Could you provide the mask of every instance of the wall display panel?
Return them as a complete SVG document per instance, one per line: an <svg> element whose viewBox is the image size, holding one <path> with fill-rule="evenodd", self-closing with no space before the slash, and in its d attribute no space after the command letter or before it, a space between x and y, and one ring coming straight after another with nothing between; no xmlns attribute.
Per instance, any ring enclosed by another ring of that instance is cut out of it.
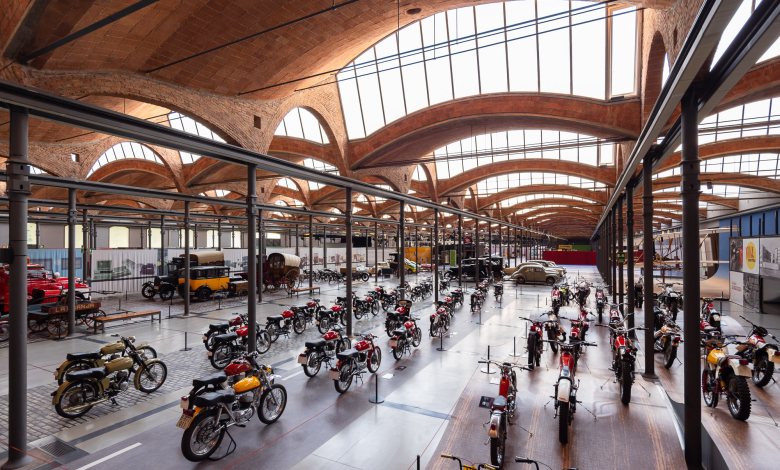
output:
<svg viewBox="0 0 780 470"><path fill-rule="evenodd" d="M94 290L125 292L139 292L143 283L154 277L159 263L159 249L111 249L109 250L93 250L91 254L91 285Z"/></svg>
<svg viewBox="0 0 780 470"><path fill-rule="evenodd" d="M743 240L740 238L731 238L729 241L729 267L730 271L742 271L743 257Z"/></svg>
<svg viewBox="0 0 780 470"><path fill-rule="evenodd" d="M730 271L730 301L740 306L744 305L744 276L742 272Z"/></svg>
<svg viewBox="0 0 780 470"><path fill-rule="evenodd" d="M68 277L68 249L28 249L29 262L32 264L37 264L41 265L53 274L58 274L62 277ZM76 263L75 276L79 278L83 278L82 267L82 254L80 250L76 250Z"/></svg>
<svg viewBox="0 0 780 470"><path fill-rule="evenodd" d="M780 237L761 238L760 257L760 272L761 276L771 278L780 279Z"/></svg>
<svg viewBox="0 0 780 470"><path fill-rule="evenodd" d="M757 274L744 274L743 279L743 305L748 308L758 310L760 305L760 300L759 277Z"/></svg>
<svg viewBox="0 0 780 470"><path fill-rule="evenodd" d="M742 265L742 272L756 275L759 274L760 239L756 238L749 238L747 239L743 239L743 248L742 252L743 256Z"/></svg>

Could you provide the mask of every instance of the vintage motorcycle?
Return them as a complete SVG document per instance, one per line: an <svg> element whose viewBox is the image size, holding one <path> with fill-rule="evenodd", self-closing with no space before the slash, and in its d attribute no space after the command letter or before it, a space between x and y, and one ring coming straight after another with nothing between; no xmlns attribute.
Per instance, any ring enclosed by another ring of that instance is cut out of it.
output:
<svg viewBox="0 0 780 470"><path fill-rule="evenodd" d="M339 323L342 316L341 313L341 307L334 306L334 308L319 310L316 315L315 320L317 324L318 331L322 334L324 334L330 330ZM338 307L338 311L333 309Z"/></svg>
<svg viewBox="0 0 780 470"><path fill-rule="evenodd" d="M437 307L436 313L431 314L430 319L430 328L429 332L431 337L437 337L445 334L449 329L451 322L452 315L451 310L444 306Z"/></svg>
<svg viewBox="0 0 780 470"><path fill-rule="evenodd" d="M632 387L635 377L636 353L638 349L629 337L630 331L643 330L646 328L637 327L633 328L627 328L621 322L618 326L614 327L610 325L598 325L610 329L611 335L612 362L611 369L615 375L616 380L619 385L619 391L621 402L625 405L630 404Z"/></svg>
<svg viewBox="0 0 780 470"><path fill-rule="evenodd" d="M498 284L494 284L494 296L495 300L497 303L501 303L503 296L503 284L497 283Z"/></svg>
<svg viewBox="0 0 780 470"><path fill-rule="evenodd" d="M418 319L410 316L406 321L404 321L402 326L393 331L389 343L393 356L396 360L400 360L405 353L411 354L411 348L420 346L422 338L422 333L416 322Z"/></svg>
<svg viewBox="0 0 780 470"><path fill-rule="evenodd" d="M527 339L528 363L528 369L532 370L540 365L541 356L543 352L543 333L545 326L543 322L539 320L533 320L530 318L521 316L520 318L529 322L530 326L528 330Z"/></svg>
<svg viewBox="0 0 780 470"><path fill-rule="evenodd" d="M550 298L552 311L557 315L559 312L562 305L562 296L559 288L557 285L552 287Z"/></svg>
<svg viewBox="0 0 780 470"><path fill-rule="evenodd" d="M597 286L595 289L595 295L596 307L598 318L599 323L602 323L603 319L603 313L605 306L607 302L607 298L603 286Z"/></svg>
<svg viewBox="0 0 780 470"><path fill-rule="evenodd" d="M587 281L581 280L577 282L576 288L575 297L577 303L581 309L585 307L588 298L590 294L590 286Z"/></svg>
<svg viewBox="0 0 780 470"><path fill-rule="evenodd" d="M281 315L268 317L265 329L270 337L271 343L276 342L278 338L282 335L289 337L291 330L298 334L302 334L306 327L306 321L303 315L297 314L291 310L289 309L283 311Z"/></svg>
<svg viewBox="0 0 780 470"><path fill-rule="evenodd" d="M203 334L202 339L205 347L207 351L214 351L214 336L227 333L232 329L236 329L243 324L248 324L248 319L246 314L239 314L226 322L208 324L209 328L207 332Z"/></svg>
<svg viewBox="0 0 780 470"><path fill-rule="evenodd" d="M683 341L681 335L681 327L669 316L663 316L664 318L661 324L660 328L656 329L654 335L654 351L664 353L664 367L667 369L671 368L677 356L679 344Z"/></svg>
<svg viewBox="0 0 780 470"><path fill-rule="evenodd" d="M578 361L582 350L582 346L596 346L596 344L582 341L574 341L571 337L568 343L557 341L561 351L559 362L559 375L555 384L553 397L555 401L554 407L555 411L555 415L559 420L559 442L562 444L568 444L569 427L573 421L576 410L577 398L576 398L579 382L575 382L575 378Z"/></svg>
<svg viewBox="0 0 780 470"><path fill-rule="evenodd" d="M393 336L393 331L401 327L410 317L411 303L407 301L402 301L404 304L399 303L394 312L388 312L385 324L385 330L388 336Z"/></svg>
<svg viewBox="0 0 780 470"><path fill-rule="evenodd" d="M182 414L177 423L177 427L184 429L181 442L182 453L188 460L196 462L208 459L220 445L228 429L233 426L244 427L254 415L256 409L259 420L265 424L272 424L280 418L286 408L287 400L287 390L280 384L275 384L272 368L257 363L257 354L249 354L248 358L255 369L244 378L237 381L229 388L186 396L181 399ZM215 382L220 379L215 377L209 381Z"/></svg>
<svg viewBox="0 0 780 470"><path fill-rule="evenodd" d="M721 331L721 316L714 304L714 299L710 298L701 298L702 302L700 310L700 316L701 320L705 321L711 326Z"/></svg>
<svg viewBox="0 0 780 470"><path fill-rule="evenodd" d="M483 290L477 289L470 296L470 309L472 313L480 310L484 304L485 298L485 293Z"/></svg>
<svg viewBox="0 0 780 470"><path fill-rule="evenodd" d="M62 384L67 373L78 370L84 370L99 367L103 367L108 362L117 358L127 355L128 351L123 341L119 341L105 345L98 352L80 353L70 353L66 354L66 360L54 371L54 376L57 381L58 385ZM156 350L147 344L138 344L133 346L144 360L156 358L157 354ZM128 337L132 342L136 341L134 337Z"/></svg>
<svg viewBox="0 0 780 470"><path fill-rule="evenodd" d="M580 341L584 341L588 330L589 330L589 316L592 316L593 314L583 309L585 308L580 308L577 319L567 319L572 323L572 328L570 332L570 336Z"/></svg>
<svg viewBox="0 0 780 470"><path fill-rule="evenodd" d="M752 374L752 379L755 385L759 387L763 387L769 383L772 378L776 364L780 364L780 354L778 354L779 344L770 344L764 339L768 336L776 341L780 341L775 335L769 333L767 329L752 322L740 314L740 318L751 324L751 330L745 343L737 346L737 354L746 359L753 365Z"/></svg>
<svg viewBox="0 0 780 470"><path fill-rule="evenodd" d="M462 306L464 302L464 297L462 289L458 288L454 289L449 293L449 297L451 297L453 302L453 304L457 304L458 306Z"/></svg>
<svg viewBox="0 0 780 470"><path fill-rule="evenodd" d="M634 284L634 302L635 308L642 308L644 299L644 282L641 276Z"/></svg>
<svg viewBox="0 0 780 470"><path fill-rule="evenodd" d="M322 335L322 339L315 341L309 341L305 342L305 351L299 355L297 362L301 364L305 375L309 377L314 377L319 371L324 362L330 369L331 361L335 358L337 353L347 350L351 348L351 340L344 334L343 330L339 325L335 325L333 329Z"/></svg>
<svg viewBox="0 0 780 470"><path fill-rule="evenodd" d="M248 349L249 329L249 325L242 325L234 331L227 333L214 336L214 350L207 352L211 365L217 369L224 369L232 360L242 356ZM256 352L262 354L268 351L272 342L271 337L267 330L263 329L258 329L256 333Z"/></svg>
<svg viewBox="0 0 780 470"><path fill-rule="evenodd" d="M550 347L554 353L558 353L558 345L556 341L565 341L566 337L566 333L559 320L559 316L551 311L549 311L542 314L541 317L547 316L547 318L544 322L544 329L548 340L551 340Z"/></svg>
<svg viewBox="0 0 780 470"><path fill-rule="evenodd" d="M559 284L559 289L561 296L561 300L563 305L568 306L570 305L570 301L572 297L571 291L569 286L567 282L562 282L564 283Z"/></svg>
<svg viewBox="0 0 780 470"><path fill-rule="evenodd" d="M368 370L371 373L376 373L381 365L382 353L380 348L374 344L375 336L370 333L365 333L357 337L361 338L355 342L353 348L340 352L336 354L337 360L336 365L329 370L329 378L333 380L335 388L339 393L345 393L350 387L355 377L362 379L362 375Z"/></svg>
<svg viewBox="0 0 780 470"><path fill-rule="evenodd" d="M498 367L501 373L499 384L499 393L493 400L491 406L488 433L490 444L491 463L501 468L504 462L506 443L508 431L507 425L511 425L515 414L516 405L517 379L515 369L524 370L529 370L528 368L507 362L487 361L477 361L481 364L492 364Z"/></svg>
<svg viewBox="0 0 780 470"><path fill-rule="evenodd" d="M447 279L440 279L439 282L439 292L442 294L446 293L450 288L450 281Z"/></svg>
<svg viewBox="0 0 780 470"><path fill-rule="evenodd" d="M713 408L717 406L720 396L725 394L729 410L733 418L744 421L750 416L751 408L751 396L747 380L752 374L749 367L750 361L737 354L728 354L727 347L732 344L745 344L735 341L725 343L718 331L704 339L705 355L706 359L701 381L704 401L706 405Z"/></svg>
<svg viewBox="0 0 780 470"><path fill-rule="evenodd" d="M682 305L683 299L682 294L674 290L674 286L680 283L659 283L658 285L662 288L662 292L658 296L659 303L672 315L672 319L676 322L677 315Z"/></svg>
<svg viewBox="0 0 780 470"><path fill-rule="evenodd" d="M116 404L115 396L129 388L130 376L133 375L133 384L136 389L145 393L152 393L163 385L167 377L167 366L159 359L146 359L134 348L135 337L122 337L121 340L127 353L126 357L118 357L107 362L102 366L87 369L71 371L65 374L65 380L52 395L52 402L57 413L64 418L75 419L87 413L91 408L97 404L109 401Z"/></svg>

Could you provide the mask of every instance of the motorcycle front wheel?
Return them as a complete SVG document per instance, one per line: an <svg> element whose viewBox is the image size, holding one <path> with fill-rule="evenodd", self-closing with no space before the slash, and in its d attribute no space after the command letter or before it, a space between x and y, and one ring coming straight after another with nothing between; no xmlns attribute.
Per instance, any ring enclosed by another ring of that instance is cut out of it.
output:
<svg viewBox="0 0 780 470"><path fill-rule="evenodd" d="M327 318L323 317L318 321L317 326L318 330L321 334L325 334L330 328L330 322Z"/></svg>
<svg viewBox="0 0 780 470"><path fill-rule="evenodd" d="M304 318L300 316L297 316L293 321L293 331L297 334L302 334L305 329L306 325L306 322Z"/></svg>
<svg viewBox="0 0 780 470"><path fill-rule="evenodd" d="M271 324L267 325L266 330L268 332L270 339L271 343L272 343L276 342L280 335L279 330L275 324Z"/></svg>
<svg viewBox="0 0 780 470"><path fill-rule="evenodd" d="M225 368L230 362L232 358L232 345L228 343L222 343L217 346L214 350L210 358L210 362L212 366L216 369L221 370Z"/></svg>
<svg viewBox="0 0 780 470"><path fill-rule="evenodd" d="M555 332L552 329L548 330L548 340L553 341L549 343L550 347L554 354L558 352L558 343L554 342L557 338Z"/></svg>
<svg viewBox="0 0 780 470"><path fill-rule="evenodd" d="M394 348L392 348L392 353L393 357L397 360L399 360L402 358L404 349L404 340L400 339L397 342L397 346Z"/></svg>
<svg viewBox="0 0 780 470"><path fill-rule="evenodd" d="M632 381L630 367L624 363L621 367L619 384L620 388L620 396L621 402L625 405L629 404L631 400L631 395Z"/></svg>
<svg viewBox="0 0 780 470"><path fill-rule="evenodd" d="M756 361L752 373L752 380L755 385L759 387L763 387L769 383L772 378L774 370L774 363L768 360L767 356L763 356Z"/></svg>
<svg viewBox="0 0 780 470"><path fill-rule="evenodd" d="M270 348L272 342L269 334L266 330L262 329L263 330L258 331L256 335L256 351L261 354L266 353Z"/></svg>
<svg viewBox="0 0 780 470"><path fill-rule="evenodd" d="M668 345L667 341L667 346L664 352L664 360L665 358L664 367L667 369L671 368L675 361L677 356L677 346L672 345Z"/></svg>
<svg viewBox="0 0 780 470"><path fill-rule="evenodd" d="M564 445L568 443L569 417L569 403L559 402L558 414L559 426L559 442Z"/></svg>
<svg viewBox="0 0 780 470"><path fill-rule="evenodd" d="M728 390L727 401L729 410L733 418L744 421L747 420L751 412L751 397L747 381L744 377L738 376L733 376L728 383Z"/></svg>
<svg viewBox="0 0 780 470"><path fill-rule="evenodd" d="M287 393L285 388L280 384L275 384L262 393L259 404L257 408L258 414L258 418L265 424L272 424L280 418L286 408L287 398Z"/></svg>
<svg viewBox="0 0 780 470"><path fill-rule="evenodd" d="M73 419L80 417L87 413L93 407L88 403L98 400L99 392L96 382L90 381L78 381L68 385L59 398L55 406L55 411L64 418Z"/></svg>
<svg viewBox="0 0 780 470"><path fill-rule="evenodd" d="M149 346L143 346L136 348L136 350L143 360L153 359L157 358L157 352L153 347Z"/></svg>
<svg viewBox="0 0 780 470"><path fill-rule="evenodd" d="M182 435L181 447L182 453L188 461L198 462L209 458L220 445L223 439L225 432L225 428L220 425L217 420L218 412L215 408L199 413Z"/></svg>
<svg viewBox="0 0 780 470"><path fill-rule="evenodd" d="M306 363L302 365L303 370L304 374L308 377L312 377L316 376L320 369L323 361L319 360L319 353L313 352L309 352L306 358Z"/></svg>
<svg viewBox="0 0 780 470"><path fill-rule="evenodd" d="M711 379L711 371L705 369L702 373L702 385L703 399L705 404L709 407L713 408L717 406L718 402L719 396L716 390L714 389L716 386L715 380Z"/></svg>
<svg viewBox="0 0 780 470"><path fill-rule="evenodd" d="M381 349L378 347L374 347L370 356L367 366L368 370L372 373L376 373L381 365L382 355Z"/></svg>
<svg viewBox="0 0 780 470"><path fill-rule="evenodd" d="M142 367L135 373L134 382L135 388L145 393L152 393L161 387L164 383L167 377L167 367L160 359L147 360Z"/></svg>
<svg viewBox="0 0 780 470"><path fill-rule="evenodd" d="M420 328L419 327L415 327L412 338L412 345L413 347L417 347L421 344L422 338L422 333Z"/></svg>
<svg viewBox="0 0 780 470"><path fill-rule="evenodd" d="M335 388L339 393L343 393L347 392L350 387L353 380L353 376L351 372L349 364L344 364L339 370L339 379L334 380L334 384Z"/></svg>
<svg viewBox="0 0 780 470"><path fill-rule="evenodd" d="M528 359L528 364L529 368L535 368L535 358L537 347L537 336L534 334L529 334L527 339Z"/></svg>

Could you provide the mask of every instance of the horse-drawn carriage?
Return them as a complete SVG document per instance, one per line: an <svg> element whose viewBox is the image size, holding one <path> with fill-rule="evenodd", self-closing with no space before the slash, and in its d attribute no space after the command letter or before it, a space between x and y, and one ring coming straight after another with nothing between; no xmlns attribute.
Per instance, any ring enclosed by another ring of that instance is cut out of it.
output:
<svg viewBox="0 0 780 470"><path fill-rule="evenodd" d="M301 258L295 255L279 253L271 253L262 267L263 271L262 279L264 291L274 292L281 288L285 289L289 293L292 289L296 288L299 282L301 262Z"/></svg>

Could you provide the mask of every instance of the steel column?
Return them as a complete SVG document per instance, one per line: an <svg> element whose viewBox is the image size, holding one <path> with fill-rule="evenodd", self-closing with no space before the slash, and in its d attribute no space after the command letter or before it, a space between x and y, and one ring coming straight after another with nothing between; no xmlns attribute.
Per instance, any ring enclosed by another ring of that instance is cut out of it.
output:
<svg viewBox="0 0 780 470"><path fill-rule="evenodd" d="M379 279L378 260L378 224L375 220L374 225L374 242L375 268L375 279L377 283Z"/></svg>
<svg viewBox="0 0 780 470"><path fill-rule="evenodd" d="M184 297L184 316L188 316L190 313L190 282L191 278L190 245L190 236L189 232L190 222L190 210L189 201L185 201L184 204L184 261L184 285L183 290L185 294Z"/></svg>
<svg viewBox="0 0 780 470"><path fill-rule="evenodd" d="M160 245L160 267L159 273L162 277L166 274L165 253L165 230L164 226L165 222L165 216L161 214L160 219L160 236L161 240ZM90 246L94 249L94 244Z"/></svg>
<svg viewBox="0 0 780 470"><path fill-rule="evenodd" d="M629 185L626 189L626 228L627 236L626 245L627 251L626 255L627 265L627 289L628 293L627 297L628 301L628 327L631 328L635 326L635 319L633 314L635 313L635 283L634 279L635 275L634 250L634 219L633 200L634 186ZM631 332L631 336L635 338L635 332Z"/></svg>
<svg viewBox="0 0 780 470"><path fill-rule="evenodd" d="M221 226L221 219L217 218L217 248L220 252L222 249L222 244L221 237L222 233Z"/></svg>
<svg viewBox="0 0 780 470"><path fill-rule="evenodd" d="M683 281L685 292L683 304L684 356L684 409L685 457L688 468L700 468L702 461L701 436L701 370L699 354L699 317L698 313L700 296L699 261L699 198L700 184L699 179L700 167L698 149L698 103L694 89L690 89L683 97L681 104L682 144L681 176L682 180L681 196L682 202L682 245Z"/></svg>
<svg viewBox="0 0 780 470"><path fill-rule="evenodd" d="M617 205L617 232L618 250L621 255L625 255L624 246L623 212L623 204L624 198L621 198ZM625 312L624 307L624 302L625 298L624 294L625 290L624 279L624 264L619 263L617 259L615 263L618 270L618 286L620 310L621 312Z"/></svg>
<svg viewBox="0 0 780 470"><path fill-rule="evenodd" d="M68 224L67 228L68 232L68 290L67 294L68 312L68 336L75 334L76 310L76 298L75 281L76 259L75 255L76 249L76 223L77 219L76 196L76 189L68 189Z"/></svg>
<svg viewBox="0 0 780 470"><path fill-rule="evenodd" d="M322 243L323 249L323 269L327 269L327 230L326 226L323 226L323 239Z"/></svg>
<svg viewBox="0 0 780 470"><path fill-rule="evenodd" d="M610 221L611 225L611 232L610 236L611 240L611 254L612 252L611 261L611 281L610 286L612 295L613 303L617 303L617 286L615 285L618 281L617 276L617 248L618 242L617 238L616 209L613 208Z"/></svg>
<svg viewBox="0 0 780 470"><path fill-rule="evenodd" d="M653 268L654 246L652 231L653 203L652 184L652 165L653 157L652 152L648 152L644 159L642 174L643 190L643 265L644 325L649 326L654 324L653 301ZM645 376L654 378L654 354L645 354ZM645 341L644 345L645 351L654 351L654 336L650 334L644 334Z"/></svg>
<svg viewBox="0 0 780 470"><path fill-rule="evenodd" d="M405 300L405 273L406 269L405 264L405 204L402 200L400 203L399 214L398 238L399 268L399 275L401 288L399 290L401 298Z"/></svg>
<svg viewBox="0 0 780 470"><path fill-rule="evenodd" d="M89 278L88 272L89 270L89 231L87 217L87 211L86 209L82 211L82 277L86 283Z"/></svg>
<svg viewBox="0 0 780 470"><path fill-rule="evenodd" d="M28 203L30 192L28 177L30 170L28 155L28 110L11 106L10 111L9 147L9 158L6 163L6 170L8 174L7 191L9 199L9 244L12 254L10 263L9 298L9 351L8 355L9 377L14 378L8 382L8 458L2 469L16 469L26 465L32 460L26 455L27 449L27 237Z"/></svg>
<svg viewBox="0 0 780 470"><path fill-rule="evenodd" d="M246 206L248 241L248 253L247 278L249 285L247 310L249 325L248 351L252 352L256 350L257 318L257 293L258 289L257 264L257 226L255 206L257 196L256 193L256 165L251 164L247 166L247 189Z"/></svg>
<svg viewBox="0 0 780 470"><path fill-rule="evenodd" d="M257 245L258 251L257 257L259 258L259 268L258 279L259 283L258 294L258 302L263 303L263 293L265 289L264 270L266 259L264 241L265 241L264 230L264 215L262 209L257 209L257 221L258 229L257 233L252 232L252 236L258 239Z"/></svg>
<svg viewBox="0 0 780 470"><path fill-rule="evenodd" d="M462 270L463 248L463 216L459 214L458 217L458 245L457 257L456 257L458 265L458 286L462 288Z"/></svg>
<svg viewBox="0 0 780 470"><path fill-rule="evenodd" d="M296 256L300 256L299 243L299 226L297 223L295 226L295 254Z"/></svg>
<svg viewBox="0 0 780 470"><path fill-rule="evenodd" d="M310 270L309 281L309 288L313 287L314 264L313 255L313 216L309 214L308 219L308 228L309 234L308 238L309 246L309 266Z"/></svg>
<svg viewBox="0 0 780 470"><path fill-rule="evenodd" d="M352 189L348 187L345 190L345 220L346 232L345 236L346 240L346 307L347 314L346 329L347 336L352 337L353 333L353 304L352 295L353 291L352 280L352 219L353 204L352 199Z"/></svg>
<svg viewBox="0 0 780 470"><path fill-rule="evenodd" d="M438 251L439 243L438 245L439 233L439 210L434 208L434 219L433 236L431 240L431 262L434 275L434 301L436 305L438 305L439 297L439 260Z"/></svg>
<svg viewBox="0 0 780 470"><path fill-rule="evenodd" d="M479 227L479 220L474 219L474 233L475 261L476 272L475 273L475 288L479 284L480 280L481 263L479 253L480 244Z"/></svg>
<svg viewBox="0 0 780 470"><path fill-rule="evenodd" d="M418 265L418 269L419 267L419 229L417 225L415 225L415 261Z"/></svg>
<svg viewBox="0 0 780 470"><path fill-rule="evenodd" d="M369 238L369 231L367 227L364 231L364 235L365 235L364 239L365 249L365 262L366 268L368 268L369 248L368 242Z"/></svg>

